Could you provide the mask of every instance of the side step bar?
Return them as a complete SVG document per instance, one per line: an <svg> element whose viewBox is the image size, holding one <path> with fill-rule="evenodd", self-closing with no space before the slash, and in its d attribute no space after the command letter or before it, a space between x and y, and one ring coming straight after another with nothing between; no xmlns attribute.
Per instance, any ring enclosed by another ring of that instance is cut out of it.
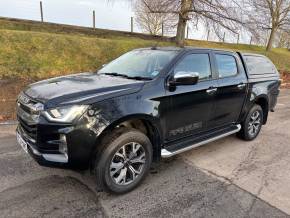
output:
<svg viewBox="0 0 290 218"><path fill-rule="evenodd" d="M182 148L177 150L171 151L170 151L166 149L162 149L161 152L161 157L164 158L168 158L173 156L184 152L192 149L203 145L217 140L233 134L239 132L241 129L241 125L239 124L235 126L236 128L230 131L213 137L196 143L192 145L185 147Z"/></svg>

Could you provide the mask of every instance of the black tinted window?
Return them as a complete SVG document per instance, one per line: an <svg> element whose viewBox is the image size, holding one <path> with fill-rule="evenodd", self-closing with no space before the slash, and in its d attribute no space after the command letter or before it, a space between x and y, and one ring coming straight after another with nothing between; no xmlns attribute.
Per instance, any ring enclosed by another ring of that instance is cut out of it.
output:
<svg viewBox="0 0 290 218"><path fill-rule="evenodd" d="M277 72L277 71L274 65L268 58L260 56L246 55L244 57L248 70L249 74L252 75L271 74L276 74Z"/></svg>
<svg viewBox="0 0 290 218"><path fill-rule="evenodd" d="M218 67L219 78L222 78L237 75L238 72L237 67L236 61L234 57L230 55L226 55L216 54L217 67Z"/></svg>
<svg viewBox="0 0 290 218"><path fill-rule="evenodd" d="M189 54L191 55L187 55L181 62L179 62L175 68L174 73L182 71L187 72L195 72L199 74L199 79L204 79L211 78L211 72L209 56L208 54Z"/></svg>

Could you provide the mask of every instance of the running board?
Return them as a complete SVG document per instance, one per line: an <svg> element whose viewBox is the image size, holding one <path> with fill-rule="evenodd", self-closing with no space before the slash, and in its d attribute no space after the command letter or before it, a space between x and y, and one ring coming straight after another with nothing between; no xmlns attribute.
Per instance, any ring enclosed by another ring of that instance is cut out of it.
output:
<svg viewBox="0 0 290 218"><path fill-rule="evenodd" d="M239 132L241 129L241 125L239 124L235 126L235 128L229 131L219 135L213 137L196 143L192 145L185 147L179 148L181 149L173 150L165 149L165 148L161 150L161 157L164 158L168 158L173 156L184 152L192 149L203 145L217 140L233 134Z"/></svg>

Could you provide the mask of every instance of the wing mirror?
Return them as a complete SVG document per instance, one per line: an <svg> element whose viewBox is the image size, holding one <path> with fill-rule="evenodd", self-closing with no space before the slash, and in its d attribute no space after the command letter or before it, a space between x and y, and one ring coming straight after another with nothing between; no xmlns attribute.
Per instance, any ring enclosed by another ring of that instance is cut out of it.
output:
<svg viewBox="0 0 290 218"><path fill-rule="evenodd" d="M193 85L197 83L199 78L199 74L196 72L190 72L180 71L176 73L175 73L173 77L169 80L169 85L173 86L186 85Z"/></svg>

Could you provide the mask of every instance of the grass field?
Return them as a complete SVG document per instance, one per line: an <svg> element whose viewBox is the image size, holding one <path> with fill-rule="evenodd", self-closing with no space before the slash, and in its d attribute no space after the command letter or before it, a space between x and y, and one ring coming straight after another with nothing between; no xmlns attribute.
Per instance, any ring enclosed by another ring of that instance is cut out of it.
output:
<svg viewBox="0 0 290 218"><path fill-rule="evenodd" d="M94 30L87 28L62 25L48 24L43 24L35 22L0 19L0 78L17 78L37 80L54 76L84 71L92 71L98 68L103 64L115 58L125 52L135 48L152 46L158 43L158 46L175 46L168 38L152 37L140 34L130 34L125 32L111 31L98 29ZM185 43L190 46L218 48L258 53L266 55L276 64L280 71L285 71L290 72L290 52L286 49L274 49L269 52L265 52L265 48L257 46L229 44L194 40L189 40Z"/></svg>

